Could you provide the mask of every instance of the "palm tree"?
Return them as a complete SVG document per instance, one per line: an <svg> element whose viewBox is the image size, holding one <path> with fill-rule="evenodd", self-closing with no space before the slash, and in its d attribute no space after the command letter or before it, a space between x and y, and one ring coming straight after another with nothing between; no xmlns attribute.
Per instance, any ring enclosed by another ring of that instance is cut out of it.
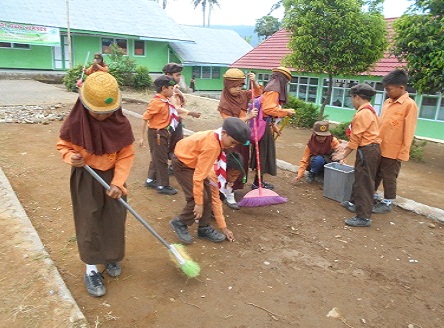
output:
<svg viewBox="0 0 444 328"><path fill-rule="evenodd" d="M210 21L211 15L213 8L214 5L217 5L220 9L220 6L217 0L210 0L208 1L209 5L208 16L207 24L208 28L210 25Z"/></svg>
<svg viewBox="0 0 444 328"><path fill-rule="evenodd" d="M203 17L202 26L206 27L205 26L206 16L206 12L207 4L209 8L208 21L208 27L210 24L210 18L212 9L215 4L220 7L218 0L193 0L193 4L195 9L200 5L202 6L202 13Z"/></svg>
<svg viewBox="0 0 444 328"><path fill-rule="evenodd" d="M274 4L272 6L269 13L268 12L267 16L271 15L271 13L275 10L279 9L283 4L283 0L280 0L278 1Z"/></svg>

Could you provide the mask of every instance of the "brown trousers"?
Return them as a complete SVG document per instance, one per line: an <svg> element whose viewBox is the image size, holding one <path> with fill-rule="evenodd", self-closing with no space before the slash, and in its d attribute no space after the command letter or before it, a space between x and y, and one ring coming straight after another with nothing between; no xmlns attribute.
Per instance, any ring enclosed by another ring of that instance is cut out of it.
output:
<svg viewBox="0 0 444 328"><path fill-rule="evenodd" d="M234 151L240 153L243 159L243 163L241 163L243 168L243 171L235 181L233 185L233 190L237 190L242 189L244 188L244 184L243 180L244 176L248 179L249 165L250 149L250 145L246 146L242 144L238 144L234 149Z"/></svg>
<svg viewBox="0 0 444 328"><path fill-rule="evenodd" d="M178 217L185 225L191 226L195 221L194 208L195 204L193 192L193 183L194 169L188 167L179 160L178 160L176 156L173 156L172 161L173 168L177 182L180 184L185 195L186 203L181 213ZM204 182L204 196L203 213L202 217L199 221L199 226L204 226L208 225L210 220L212 211L211 194L211 186L206 179Z"/></svg>
<svg viewBox="0 0 444 328"><path fill-rule="evenodd" d="M363 218L369 219L371 217L373 204L373 197L375 190L375 180L380 158L380 148L379 144L373 144L363 147L358 147L354 169L355 171L355 180L352 188L352 192L350 202L354 203L356 208L356 217Z"/></svg>
<svg viewBox="0 0 444 328"><path fill-rule="evenodd" d="M118 201L106 195L106 190L84 168L73 168L71 172L70 185L77 242L79 253L81 260L87 264L102 264L119 262L123 259L125 251L125 224L127 212L125 207ZM112 181L114 169L106 171L95 170L108 184Z"/></svg>
<svg viewBox="0 0 444 328"><path fill-rule="evenodd" d="M148 142L150 150L151 160L149 165L148 174L148 178L151 179L156 180L158 186L169 186L168 163L169 146L170 138L170 132L166 129L154 129L148 128Z"/></svg>
<svg viewBox="0 0 444 328"><path fill-rule="evenodd" d="M397 183L397 178L399 174L401 167L401 161L384 157L382 157L379 165L375 182L375 190L377 190L382 182L384 191L384 199L396 199Z"/></svg>

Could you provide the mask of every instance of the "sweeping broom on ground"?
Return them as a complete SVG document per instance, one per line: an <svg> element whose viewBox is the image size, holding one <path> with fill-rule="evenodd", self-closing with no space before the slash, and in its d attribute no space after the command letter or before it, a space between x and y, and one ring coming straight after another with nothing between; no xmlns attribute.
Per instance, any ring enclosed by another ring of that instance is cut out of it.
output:
<svg viewBox="0 0 444 328"><path fill-rule="evenodd" d="M244 207L257 207L270 205L279 204L287 202L287 198L279 196L276 192L262 187L261 166L260 160L259 145L257 130L258 130L257 118L255 116L253 119L253 131L255 146L255 152L257 165L258 185L258 189L252 190L247 193L244 197L238 204L239 206ZM253 83L251 83L251 87L253 102L253 110L254 108L254 100ZM267 131L264 132L267 133Z"/></svg>
<svg viewBox="0 0 444 328"><path fill-rule="evenodd" d="M172 257L178 267L189 277L193 278L198 276L200 272L200 266L196 262L192 261L186 253L183 245L177 244L168 244L147 222L141 218L135 210L122 198L116 199L143 225L169 250ZM106 190L110 190L110 186L90 167L86 164L84 167Z"/></svg>

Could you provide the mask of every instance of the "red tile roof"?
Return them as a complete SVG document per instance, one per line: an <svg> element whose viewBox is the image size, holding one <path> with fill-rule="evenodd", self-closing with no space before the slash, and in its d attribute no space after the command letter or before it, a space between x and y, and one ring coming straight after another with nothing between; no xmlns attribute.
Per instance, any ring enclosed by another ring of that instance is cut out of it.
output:
<svg viewBox="0 0 444 328"><path fill-rule="evenodd" d="M290 39L290 33L283 29L281 29L256 47L234 62L230 67L256 69L266 69L270 70L278 66L281 66L281 61L283 57L291 52L287 45ZM366 75L379 76L384 76L393 69L405 66L405 63L400 62L387 50L383 58L377 62L374 68L368 72L362 73ZM393 35L392 23L397 18L390 18L386 20L390 40Z"/></svg>

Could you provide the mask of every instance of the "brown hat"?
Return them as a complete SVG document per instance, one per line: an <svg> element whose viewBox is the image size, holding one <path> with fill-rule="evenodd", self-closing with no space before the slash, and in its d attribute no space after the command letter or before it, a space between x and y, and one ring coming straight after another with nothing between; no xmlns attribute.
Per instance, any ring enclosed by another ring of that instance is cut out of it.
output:
<svg viewBox="0 0 444 328"><path fill-rule="evenodd" d="M99 71L89 75L79 90L79 97L84 106L90 111L102 114L110 113L117 110L121 107L121 92L115 78L109 73Z"/></svg>
<svg viewBox="0 0 444 328"><path fill-rule="evenodd" d="M244 73L244 72L237 68L231 68L227 70L223 76L225 79L230 80L244 80L246 77Z"/></svg>
<svg viewBox="0 0 444 328"><path fill-rule="evenodd" d="M327 121L318 121L314 123L313 130L316 135L323 136L330 136L331 134L331 132L329 130L329 122Z"/></svg>
<svg viewBox="0 0 444 328"><path fill-rule="evenodd" d="M179 64L173 62L165 65L162 69L163 73L166 74L171 74L175 73L180 72L183 70L183 66Z"/></svg>
<svg viewBox="0 0 444 328"><path fill-rule="evenodd" d="M376 93L376 90L368 84L364 83L360 84L358 84L350 88L350 94L351 96L355 95L362 96L365 98L371 99Z"/></svg>
<svg viewBox="0 0 444 328"><path fill-rule="evenodd" d="M288 68L284 67L280 66L282 67L277 67L271 70L274 72L279 72L285 75L288 79L289 80L291 80L292 77L291 72Z"/></svg>
<svg viewBox="0 0 444 328"><path fill-rule="evenodd" d="M174 79L170 76L165 75L161 75L161 76L154 80L154 85L158 88L160 88L164 86L169 87L167 86L172 86L176 85L176 83Z"/></svg>
<svg viewBox="0 0 444 328"><path fill-rule="evenodd" d="M224 121L222 128L222 129L226 131L228 135L238 142L245 145L248 144L248 143L250 139L251 131L248 125L242 120L236 117L227 117Z"/></svg>

